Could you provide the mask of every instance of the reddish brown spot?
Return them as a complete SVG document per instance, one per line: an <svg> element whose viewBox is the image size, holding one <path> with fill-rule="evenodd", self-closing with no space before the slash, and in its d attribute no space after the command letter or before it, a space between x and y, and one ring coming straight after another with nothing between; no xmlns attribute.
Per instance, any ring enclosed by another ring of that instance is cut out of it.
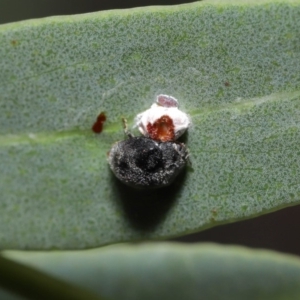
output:
<svg viewBox="0 0 300 300"><path fill-rule="evenodd" d="M158 140L164 142L174 140L175 134L174 129L174 125L172 120L169 116L165 115L162 116L162 117L156 120L153 124L149 123L147 125L147 130L151 139Z"/></svg>
<svg viewBox="0 0 300 300"><path fill-rule="evenodd" d="M211 211L214 216L216 216L218 213L217 209L212 209Z"/></svg>
<svg viewBox="0 0 300 300"><path fill-rule="evenodd" d="M17 41L16 40L12 40L11 43L14 47L15 46L17 45Z"/></svg>
<svg viewBox="0 0 300 300"><path fill-rule="evenodd" d="M106 120L106 116L104 112L101 112L98 116L96 121L93 125L92 128L93 132L98 134L102 132L103 128L103 124Z"/></svg>
<svg viewBox="0 0 300 300"><path fill-rule="evenodd" d="M223 84L227 87L231 86L229 85L231 84L227 81Z"/></svg>

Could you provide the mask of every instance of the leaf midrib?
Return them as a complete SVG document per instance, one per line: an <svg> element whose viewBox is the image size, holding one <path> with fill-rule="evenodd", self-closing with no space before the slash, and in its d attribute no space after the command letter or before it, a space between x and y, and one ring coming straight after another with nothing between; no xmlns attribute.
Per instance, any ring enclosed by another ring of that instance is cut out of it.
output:
<svg viewBox="0 0 300 300"><path fill-rule="evenodd" d="M264 97L256 97L251 99L235 101L226 104L212 105L205 105L200 109L194 109L189 112L192 120L197 117L201 116L205 116L222 111L233 111L236 113L242 114L246 113L255 106L261 105L267 102L292 101L298 100L300 95L300 91L294 91L292 92L284 92L272 94ZM0 146L10 146L25 143L39 143L44 144L64 139L80 137L81 136L93 136L91 129L72 129L70 130L65 130L45 132L35 133L31 133L30 131L17 134L8 134L0 135ZM103 133L110 134L122 131L121 121L119 122L114 122L106 124ZM133 123L133 118L128 118L129 123Z"/></svg>

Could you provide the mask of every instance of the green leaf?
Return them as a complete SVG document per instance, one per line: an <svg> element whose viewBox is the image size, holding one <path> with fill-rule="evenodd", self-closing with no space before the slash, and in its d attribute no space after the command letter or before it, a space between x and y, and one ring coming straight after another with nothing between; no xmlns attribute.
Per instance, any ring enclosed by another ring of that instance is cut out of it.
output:
<svg viewBox="0 0 300 300"><path fill-rule="evenodd" d="M17 263L2 256L0 256L0 285L8 290L23 296L26 296L26 299L34 299L41 300L39 299L52 300L52 299L63 300L69 299L76 300L100 300L104 298L95 297L95 294L64 282L22 264ZM11 298L6 292L0 290L0 299L4 299L7 300Z"/></svg>
<svg viewBox="0 0 300 300"><path fill-rule="evenodd" d="M299 299L300 295L300 258L275 253L270 251L252 250L240 247L226 246L219 246L211 244L194 245L162 244L147 244L136 246L121 245L108 247L99 250L43 253L8 252L4 254L13 259L72 283L113 300L122 299L146 299L185 299L189 300L200 299Z"/></svg>
<svg viewBox="0 0 300 300"><path fill-rule="evenodd" d="M1 168L0 181L0 249L69 249L93 247L115 242L151 238L164 238L198 231L219 224L251 217L299 203L300 147L300 64L300 1L205 1L186 5L111 11L75 16L47 18L0 26L0 151ZM127 117L131 126L136 114L148 108L158 93L170 94L179 99L182 110L190 113L193 124L185 138L193 165L170 188L144 193L125 187L112 176L106 161L107 153L114 142L124 138L120 117ZM90 129L101 111L106 112L107 120L102 134L95 135Z"/></svg>

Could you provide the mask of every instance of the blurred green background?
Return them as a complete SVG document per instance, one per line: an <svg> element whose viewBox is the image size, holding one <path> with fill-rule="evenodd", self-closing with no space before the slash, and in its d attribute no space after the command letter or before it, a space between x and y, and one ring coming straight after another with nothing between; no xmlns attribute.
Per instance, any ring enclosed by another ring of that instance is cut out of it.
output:
<svg viewBox="0 0 300 300"><path fill-rule="evenodd" d="M195 234L176 239L177 241L190 242L214 242L228 244L237 244L251 247L271 249L283 252L300 255L300 241L299 237L300 223L300 206L297 206L284 209L264 216L249 220L220 226ZM34 18L38 18L56 15L64 15L85 13L103 10L112 9L128 8L140 6L159 5L172 5L191 2L194 1L166 0L150 0L146 1L130 0L125 1L111 0L11 0L0 0L0 24Z"/></svg>

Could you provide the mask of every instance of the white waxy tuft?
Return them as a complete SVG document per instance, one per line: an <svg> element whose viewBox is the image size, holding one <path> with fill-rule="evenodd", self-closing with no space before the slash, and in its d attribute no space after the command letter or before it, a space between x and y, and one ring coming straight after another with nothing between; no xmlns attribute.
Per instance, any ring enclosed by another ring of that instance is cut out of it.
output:
<svg viewBox="0 0 300 300"><path fill-rule="evenodd" d="M149 122L152 125L163 116L168 116L172 120L174 128L174 136L173 140L177 139L187 130L191 123L189 116L185 113L178 109L178 101L174 97L165 95L159 95L155 103L147 110L137 115L135 119L135 125L144 136L149 137L148 126Z"/></svg>

